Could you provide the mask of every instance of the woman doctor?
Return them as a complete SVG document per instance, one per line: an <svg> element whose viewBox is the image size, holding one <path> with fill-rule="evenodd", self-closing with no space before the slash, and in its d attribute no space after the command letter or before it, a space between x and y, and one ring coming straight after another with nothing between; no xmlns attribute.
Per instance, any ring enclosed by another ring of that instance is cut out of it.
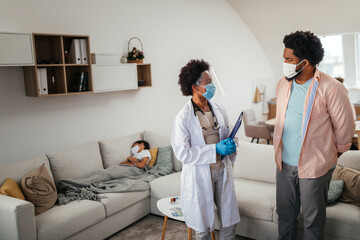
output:
<svg viewBox="0 0 360 240"><path fill-rule="evenodd" d="M202 60L190 60L181 70L178 81L183 96L193 96L180 111L177 115L174 123L171 142L175 155L183 164L181 179L181 202L184 219L188 227L196 230L196 239L210 239L210 233L214 230L215 224L215 204L217 208L217 213L221 224L220 233L220 239L235 239L235 228L240 219L234 187L231 162L234 162L236 157L236 146L235 142L227 137L230 133L227 115L224 109L209 100L215 95L215 86L212 82L212 78L208 71L210 67L208 63Z"/></svg>

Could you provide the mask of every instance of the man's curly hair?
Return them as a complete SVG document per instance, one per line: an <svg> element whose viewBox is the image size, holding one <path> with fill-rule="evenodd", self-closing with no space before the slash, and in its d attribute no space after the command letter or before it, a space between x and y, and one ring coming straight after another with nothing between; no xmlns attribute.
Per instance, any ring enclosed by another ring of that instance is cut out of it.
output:
<svg viewBox="0 0 360 240"><path fill-rule="evenodd" d="M209 70L210 66L206 61L202 60L195 60L193 59L188 62L185 66L181 68L179 76L178 84L180 85L181 91L184 96L191 96L192 94L192 85L195 85L196 81L201 77L202 72Z"/></svg>
<svg viewBox="0 0 360 240"><path fill-rule="evenodd" d="M307 59L313 67L317 65L317 64L321 62L324 56L324 50L321 43L320 39L315 35L309 31L297 31L285 36L283 42L286 48L292 49L295 56L302 60Z"/></svg>

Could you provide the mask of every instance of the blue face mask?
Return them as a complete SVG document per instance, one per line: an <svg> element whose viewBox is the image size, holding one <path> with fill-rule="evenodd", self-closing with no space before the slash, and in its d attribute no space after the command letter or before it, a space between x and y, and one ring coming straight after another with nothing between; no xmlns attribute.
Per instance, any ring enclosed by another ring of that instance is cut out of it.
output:
<svg viewBox="0 0 360 240"><path fill-rule="evenodd" d="M212 98L215 94L216 88L214 84L215 83L211 83L209 84L204 87L206 90L206 92L202 94L207 100L211 100ZM201 87L203 87L202 85Z"/></svg>

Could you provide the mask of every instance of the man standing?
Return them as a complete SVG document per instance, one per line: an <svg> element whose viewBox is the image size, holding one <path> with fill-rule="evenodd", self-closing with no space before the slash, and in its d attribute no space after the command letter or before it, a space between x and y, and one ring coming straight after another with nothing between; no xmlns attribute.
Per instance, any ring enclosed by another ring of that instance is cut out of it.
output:
<svg viewBox="0 0 360 240"><path fill-rule="evenodd" d="M278 82L276 89L277 102L276 119L274 134L275 159L277 167L276 181L277 185L276 194L277 202L276 206L279 219L278 223L279 239L296 239L297 229L297 219L301 206L304 219L304 230L303 239L309 240L314 239L323 239L326 216L327 193L332 173L339 156L350 148L355 126L352 116L352 111L347 92L342 84L328 75L318 70L317 66L323 58L324 52L319 38L310 32L297 31L285 36L283 42L285 46L283 55L284 59L283 68L285 77Z"/></svg>

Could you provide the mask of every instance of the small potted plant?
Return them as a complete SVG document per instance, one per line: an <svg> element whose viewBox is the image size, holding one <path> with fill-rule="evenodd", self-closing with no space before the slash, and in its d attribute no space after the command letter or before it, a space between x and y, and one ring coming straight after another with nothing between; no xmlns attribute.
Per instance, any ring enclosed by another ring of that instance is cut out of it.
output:
<svg viewBox="0 0 360 240"><path fill-rule="evenodd" d="M127 56L128 63L143 63L144 56L143 51L141 51L137 49L136 50L136 46L135 48L134 46L132 50L128 52L128 58Z"/></svg>
<svg viewBox="0 0 360 240"><path fill-rule="evenodd" d="M143 45L140 39L136 37L133 37L129 39L128 44L128 55L127 57L128 63L143 63L144 56L143 51ZM141 46L141 50L139 50L135 47L134 46L130 52L130 44L132 40L138 40Z"/></svg>

